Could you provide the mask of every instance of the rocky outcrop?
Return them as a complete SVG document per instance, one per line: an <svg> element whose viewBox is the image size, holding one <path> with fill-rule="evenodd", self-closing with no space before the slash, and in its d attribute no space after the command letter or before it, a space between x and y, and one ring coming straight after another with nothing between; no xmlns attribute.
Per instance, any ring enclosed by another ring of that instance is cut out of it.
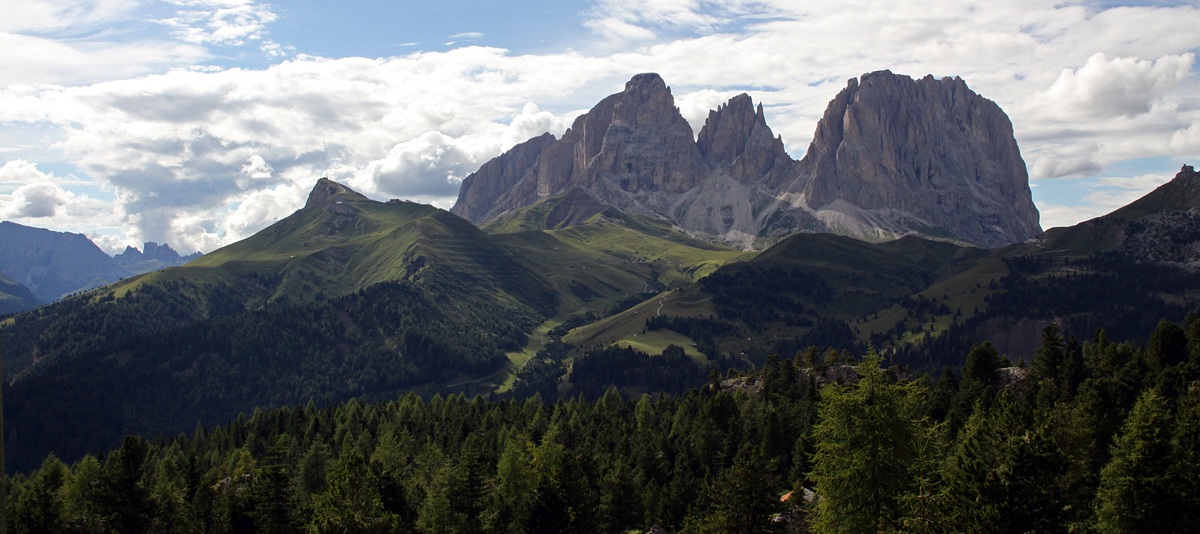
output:
<svg viewBox="0 0 1200 534"><path fill-rule="evenodd" d="M145 242L142 250L129 246L121 253L113 257L117 264L134 274L139 274L184 264L202 255L198 252L184 256L180 255L167 244L159 244L155 242Z"/></svg>
<svg viewBox="0 0 1200 534"><path fill-rule="evenodd" d="M464 180L454 212L480 225L577 187L599 202L631 213L658 216L688 231L748 247L762 236L781 236L800 231L831 232L876 241L912 234L994 247L1024 240L1039 233L1038 214L1031 199L1026 168L1016 145L1009 120L996 104L972 92L960 78L915 80L883 70L854 79L831 102L804 159L795 162L767 124L762 105L755 106L749 95L739 95L710 113L696 140L662 79L656 74L639 74L627 83L624 91L607 97L573 123L560 140L544 134L501 155Z"/></svg>
<svg viewBox="0 0 1200 534"><path fill-rule="evenodd" d="M607 97L591 110L577 119L558 141L548 134L529 141L490 161L465 179L453 212L476 223L486 222L508 212L560 194L575 186L580 187L602 202L631 213L658 214L668 211L674 196L690 190L707 172L689 126L674 104L670 90L657 74L638 74L628 82L623 92Z"/></svg>
<svg viewBox="0 0 1200 534"><path fill-rule="evenodd" d="M882 71L850 80L847 87L831 101L788 193L798 194L812 210L846 214L846 204L865 212L886 230L897 233L920 232L994 248L1031 238L1040 232L1038 212L1031 199L1027 172L1015 141L1009 119L995 103L972 92L961 78L934 79L931 75L919 80Z"/></svg>
<svg viewBox="0 0 1200 534"><path fill-rule="evenodd" d="M710 112L697 138L697 144L706 164L713 169L726 169L733 178L744 183L760 179L775 170L784 171L793 162L784 149L782 138L774 136L766 121L761 102L756 109L750 96L742 93Z"/></svg>
<svg viewBox="0 0 1200 534"><path fill-rule="evenodd" d="M477 221L486 219L495 206L494 201L512 190L517 184L537 163L537 159L546 148L554 144L556 140L553 135L547 133L515 146L500 156L488 161L476 172L466 178L461 187L461 196L454 209L456 214L469 220Z"/></svg>

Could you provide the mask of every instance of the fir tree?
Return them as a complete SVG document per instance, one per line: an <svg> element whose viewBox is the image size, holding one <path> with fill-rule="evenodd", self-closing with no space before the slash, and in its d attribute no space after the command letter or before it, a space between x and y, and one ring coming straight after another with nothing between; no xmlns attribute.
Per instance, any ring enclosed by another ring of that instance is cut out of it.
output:
<svg viewBox="0 0 1200 534"><path fill-rule="evenodd" d="M1097 493L1097 529L1102 532L1168 532L1178 511L1171 503L1177 490L1171 446L1171 417L1164 399L1152 390L1148 390L1137 400L1113 446L1112 458L1101 472L1100 487Z"/></svg>

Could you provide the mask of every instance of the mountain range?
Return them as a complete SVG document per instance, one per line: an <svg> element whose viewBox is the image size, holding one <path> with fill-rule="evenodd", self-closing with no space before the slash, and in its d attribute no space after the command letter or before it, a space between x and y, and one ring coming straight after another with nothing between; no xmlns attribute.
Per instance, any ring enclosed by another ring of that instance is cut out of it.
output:
<svg viewBox="0 0 1200 534"><path fill-rule="evenodd" d="M943 113L950 126L916 113L942 104L908 102L929 95L959 103L945 109L988 109L960 80L909 79L888 74L864 77L834 100L843 131L834 154L793 161L775 158L776 181L740 181L756 191L804 182L815 199L829 193L819 160L844 171L866 161L846 139L884 139L864 126L908 133L895 155L941 154L940 162L928 161L909 192L844 187L837 200L872 214L870 240L822 232L821 209L788 204L816 226L796 226L787 237L755 230L753 242L774 244L762 251L744 250L745 242L689 228L650 207L702 197L695 184L772 174L748 146L776 144L755 106L751 122L725 121L750 100L739 96L715 112L699 137L654 133L670 93L653 76L642 75L579 119L563 139L538 137L486 164L465 183L455 213L408 201L376 202L328 178L317 181L303 207L255 235L177 267L142 274L0 321L0 344L4 349L8 464L29 467L52 451L65 460L110 447L123 435L186 432L265 407L457 392L503 396L595 394L612 385L626 392L681 391L714 371L762 364L772 354L875 347L893 361L920 370L961 363L974 342L989 339L1012 360L1031 359L1041 327L1056 321L1067 335L1089 338L1103 325L1113 340L1143 341L1161 318L1177 320L1200 306L1200 280L1195 275L1200 247L1200 175L1186 165L1172 181L1119 211L1075 226L1036 233L1036 213L1004 231L986 205L960 226L903 226L915 220L933 221L917 209L869 207L868 193L896 202L1000 187L994 163L1005 159L977 146L952 155L937 139L987 123L977 135L1011 138L1008 121ZM882 125L867 119L874 97L863 92L883 80L918 89L900 93ZM580 155L583 165L561 189L544 173L567 152ZM908 165L877 167L880 185L905 183ZM695 150L700 178L677 172L678 152ZM1029 187L1022 169L1003 191L1027 197ZM995 248L969 244L974 231L991 232ZM981 169L978 176L947 173L950 164ZM620 168L648 169L622 186ZM496 210L481 203L487 186L494 189ZM514 178L504 188L487 176ZM529 186L535 195L517 198Z"/></svg>
<svg viewBox="0 0 1200 534"><path fill-rule="evenodd" d="M622 92L607 97L575 121L559 140L548 134L530 139L488 162L464 180L453 213L485 226L519 209L571 191L627 213L653 216L692 234L745 248L798 232L829 232L877 242L910 234L991 248L1021 241L1040 233L1038 212L1032 202L1027 173L1006 115L995 103L972 92L961 78L912 78L882 70L854 79L830 102L804 158L793 161L766 122L763 107L742 93L710 113L697 137L675 106L670 89L658 74L634 75Z"/></svg>
<svg viewBox="0 0 1200 534"><path fill-rule="evenodd" d="M129 245L119 254L113 256L114 261L132 274L140 274L184 264L203 255L199 251L188 255L180 255L167 244L159 244L155 242L145 242L141 251Z"/></svg>
<svg viewBox="0 0 1200 534"><path fill-rule="evenodd" d="M1 221L0 226L0 315L27 310L48 302L53 302L73 293L85 291L111 283L126 277L183 264L202 255L196 253L182 257L167 245L148 242L144 244L144 252L132 247L113 257L105 253L83 234L75 234L21 225L10 221Z"/></svg>

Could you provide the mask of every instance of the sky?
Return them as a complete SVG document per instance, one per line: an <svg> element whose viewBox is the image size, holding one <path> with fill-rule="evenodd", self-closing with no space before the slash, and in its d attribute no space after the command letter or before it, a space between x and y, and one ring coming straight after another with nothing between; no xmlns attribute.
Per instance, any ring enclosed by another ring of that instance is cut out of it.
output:
<svg viewBox="0 0 1200 534"><path fill-rule="evenodd" d="M743 91L764 106L768 123L797 160L804 154L826 105L850 79L882 68L912 76L956 76L1009 113L1044 228L1074 224L1123 206L1173 177L1182 164L1200 164L1200 79L1197 75L1200 9L1196 2L877 0L534 0L344 1L170 0L6 0L0 27L0 220L86 235L111 254L150 241L168 244L180 252L209 251L251 235L301 207L316 180L324 175L377 199L404 198L450 208L463 178L505 149L545 131L560 136L573 119L639 72L659 72L671 87L677 105L697 133L708 111Z"/></svg>

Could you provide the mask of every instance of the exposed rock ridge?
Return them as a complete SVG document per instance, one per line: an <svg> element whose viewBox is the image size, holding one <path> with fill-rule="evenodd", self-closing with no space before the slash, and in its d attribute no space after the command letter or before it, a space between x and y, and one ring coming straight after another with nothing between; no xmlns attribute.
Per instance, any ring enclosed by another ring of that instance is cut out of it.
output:
<svg viewBox="0 0 1200 534"><path fill-rule="evenodd" d="M477 171L464 179L461 189L461 197L452 210L458 215L469 220L475 221L487 219L494 206L494 199L500 198L511 191L537 163L537 159L545 149L557 141L552 134L546 133L515 146L500 156L488 161Z"/></svg>
<svg viewBox="0 0 1200 534"><path fill-rule="evenodd" d="M918 81L883 70L852 81L830 103L792 185L810 209L841 211L846 204L872 213L898 233L914 230L929 234L944 229L945 236L990 248L1028 239L1040 232L1038 212L1032 201L1027 172L1012 132L1012 124L997 104L971 91L961 78L924 78Z"/></svg>
<svg viewBox="0 0 1200 534"><path fill-rule="evenodd" d="M139 274L162 269L168 267L182 265L201 256L199 252L184 256L180 255L167 244L159 244L155 242L145 242L142 250L129 246L121 253L113 257L117 264L134 274Z"/></svg>
<svg viewBox="0 0 1200 534"><path fill-rule="evenodd" d="M695 140L664 81L656 74L635 75L621 92L607 97L573 123L560 140L544 134L505 153L465 179L453 212L480 225L578 186L599 202L627 212L661 217L686 230L748 247L761 236L782 236L798 231L831 232L876 241L914 234L994 247L1028 239L1040 232L1025 169L1007 117L996 104L972 92L960 78L911 78L880 70L852 80L830 103L804 159L798 162L785 153L783 142L767 125L763 106L742 93L711 112Z"/></svg>

